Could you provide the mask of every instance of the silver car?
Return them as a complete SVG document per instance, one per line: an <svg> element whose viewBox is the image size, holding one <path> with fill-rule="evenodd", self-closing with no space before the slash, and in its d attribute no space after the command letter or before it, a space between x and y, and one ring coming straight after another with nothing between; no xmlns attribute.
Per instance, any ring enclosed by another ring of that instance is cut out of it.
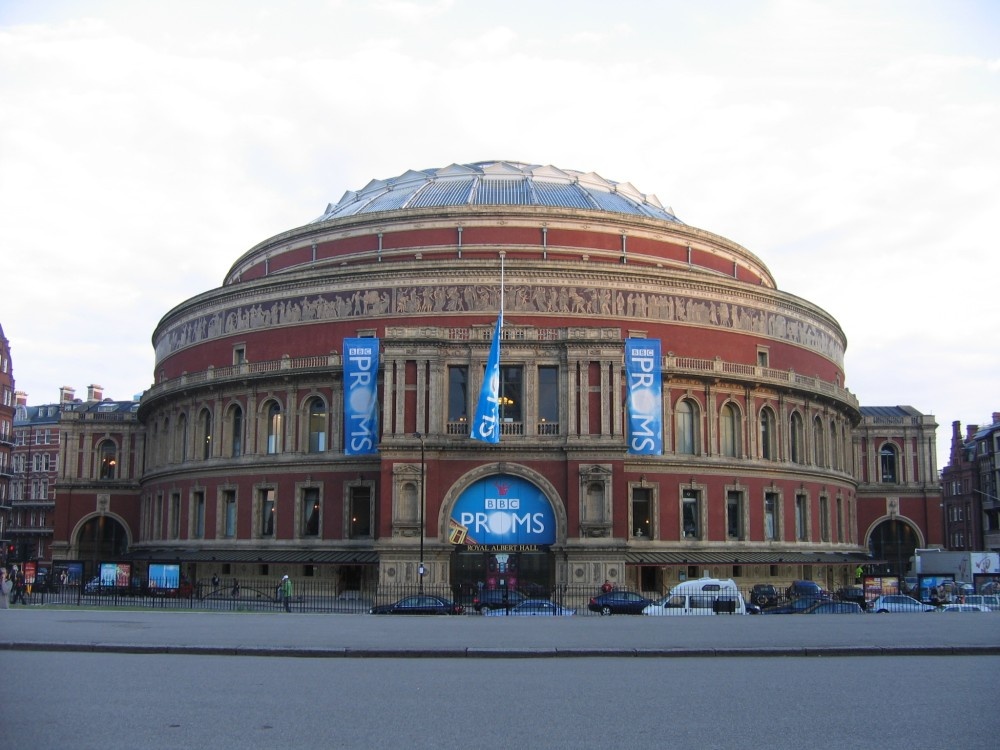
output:
<svg viewBox="0 0 1000 750"><path fill-rule="evenodd" d="M925 612L934 611L935 607L923 603L905 595L883 595L874 599L869 603L868 608L870 612L881 613L912 612Z"/></svg>

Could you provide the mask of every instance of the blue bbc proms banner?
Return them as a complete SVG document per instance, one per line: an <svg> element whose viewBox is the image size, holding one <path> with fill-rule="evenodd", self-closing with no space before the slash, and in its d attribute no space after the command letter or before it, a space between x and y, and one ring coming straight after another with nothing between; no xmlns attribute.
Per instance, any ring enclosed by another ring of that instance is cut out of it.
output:
<svg viewBox="0 0 1000 750"><path fill-rule="evenodd" d="M554 513L544 494L532 482L516 477L498 475L479 480L465 490L454 504L449 521L449 539L454 544L483 545L548 545L556 542L556 525Z"/></svg>
<svg viewBox="0 0 1000 750"><path fill-rule="evenodd" d="M379 364L379 340L375 338L345 338L343 348L344 390L345 455L373 454L377 452L378 438L377 409L377 376Z"/></svg>
<svg viewBox="0 0 1000 750"><path fill-rule="evenodd" d="M628 422L628 450L629 454L661 455L663 450L662 407L662 377L659 339L627 339L625 343L625 357L627 388Z"/></svg>

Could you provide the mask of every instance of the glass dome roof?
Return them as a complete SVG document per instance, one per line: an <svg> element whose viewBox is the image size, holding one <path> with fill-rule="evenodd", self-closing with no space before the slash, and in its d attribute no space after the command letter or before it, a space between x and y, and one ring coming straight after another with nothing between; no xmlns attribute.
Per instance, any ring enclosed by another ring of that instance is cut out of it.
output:
<svg viewBox="0 0 1000 750"><path fill-rule="evenodd" d="M410 170L394 178L373 180L360 190L346 192L337 204L329 204L324 214L312 223L317 223L355 215L397 210L468 205L499 206L545 206L602 211L643 216L682 224L670 208L662 205L655 195L641 193L629 183L612 182L596 174L509 161L485 161L468 164L453 164L449 167L423 170Z"/></svg>

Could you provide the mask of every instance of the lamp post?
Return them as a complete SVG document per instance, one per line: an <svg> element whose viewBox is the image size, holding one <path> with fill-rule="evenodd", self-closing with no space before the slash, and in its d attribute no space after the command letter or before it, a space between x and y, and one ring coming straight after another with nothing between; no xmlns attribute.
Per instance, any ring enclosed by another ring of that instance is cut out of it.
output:
<svg viewBox="0 0 1000 750"><path fill-rule="evenodd" d="M418 587L421 594L423 593L423 579L425 571L424 564L424 517L425 499L426 495L425 490L425 449L424 434L417 432L413 435L420 440L420 510L419 515L420 537L420 544L418 574Z"/></svg>

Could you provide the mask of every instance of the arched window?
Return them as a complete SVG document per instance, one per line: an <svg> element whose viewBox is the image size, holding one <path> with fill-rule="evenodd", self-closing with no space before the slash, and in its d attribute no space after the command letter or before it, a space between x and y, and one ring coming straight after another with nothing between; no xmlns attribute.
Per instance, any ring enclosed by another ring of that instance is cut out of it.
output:
<svg viewBox="0 0 1000 750"><path fill-rule="evenodd" d="M898 481L897 472L897 451L895 446L890 443L885 443L880 450L880 481L883 483L895 483Z"/></svg>
<svg viewBox="0 0 1000 750"><path fill-rule="evenodd" d="M676 436L676 453L694 455L698 444L697 437L697 406L687 399L682 399L677 404L675 414Z"/></svg>
<svg viewBox="0 0 1000 750"><path fill-rule="evenodd" d="M281 452L282 448L282 443L281 439L282 431L282 416L279 404L275 401L271 401L268 406L267 413L266 432L266 452L269 454L276 454Z"/></svg>
<svg viewBox="0 0 1000 750"><path fill-rule="evenodd" d="M790 445L791 461L795 463L801 464L805 462L804 447L804 438L802 416L797 412L793 412L790 417Z"/></svg>
<svg viewBox="0 0 1000 750"><path fill-rule="evenodd" d="M243 413L242 408L238 405L234 405L230 408L229 417L230 456L236 458L242 455L244 425L243 424Z"/></svg>
<svg viewBox="0 0 1000 750"><path fill-rule="evenodd" d="M741 455L741 425L740 412L734 404L730 403L723 406L720 418L720 446L722 455L729 457L737 457Z"/></svg>
<svg viewBox="0 0 1000 750"><path fill-rule="evenodd" d="M817 466L825 466L824 455L824 434L822 426L822 422L820 418L816 417L813 424L813 436L814 440L813 451L813 463Z"/></svg>
<svg viewBox="0 0 1000 750"><path fill-rule="evenodd" d="M204 461L212 457L212 450L211 446L212 440L212 415L210 410L206 409L202 411L201 420L202 456Z"/></svg>
<svg viewBox="0 0 1000 750"><path fill-rule="evenodd" d="M308 449L309 453L324 452L327 448L327 412L325 403L320 397L314 397L309 400L307 407L308 417Z"/></svg>
<svg viewBox="0 0 1000 750"><path fill-rule="evenodd" d="M830 448L831 468L836 469L840 469L839 462L838 440L835 422L831 421L830 426Z"/></svg>
<svg viewBox="0 0 1000 750"><path fill-rule="evenodd" d="M99 477L102 480L114 480L117 476L117 447L112 440L103 440L99 446L99 458L100 462Z"/></svg>
<svg viewBox="0 0 1000 750"><path fill-rule="evenodd" d="M188 457L188 441L187 420L186 415L183 414L178 418L177 431L179 458L180 463L186 461Z"/></svg>
<svg viewBox="0 0 1000 750"><path fill-rule="evenodd" d="M777 460L775 414L769 407L763 407L760 413L760 458L767 460Z"/></svg>

